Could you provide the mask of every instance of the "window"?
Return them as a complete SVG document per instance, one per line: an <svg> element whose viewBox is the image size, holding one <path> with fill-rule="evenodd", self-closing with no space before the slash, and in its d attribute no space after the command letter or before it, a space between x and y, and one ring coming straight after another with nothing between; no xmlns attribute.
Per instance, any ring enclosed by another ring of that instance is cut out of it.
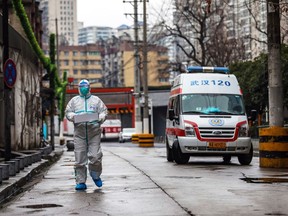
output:
<svg viewBox="0 0 288 216"><path fill-rule="evenodd" d="M88 70L81 70L81 74L83 75L88 74Z"/></svg>
<svg viewBox="0 0 288 216"><path fill-rule="evenodd" d="M94 70L89 70L89 74L101 74L102 71L101 70L93 69Z"/></svg>
<svg viewBox="0 0 288 216"><path fill-rule="evenodd" d="M98 51L90 51L86 54L89 56L100 56L100 52Z"/></svg>
<svg viewBox="0 0 288 216"><path fill-rule="evenodd" d="M159 78L159 82L168 82L169 80L169 78Z"/></svg>

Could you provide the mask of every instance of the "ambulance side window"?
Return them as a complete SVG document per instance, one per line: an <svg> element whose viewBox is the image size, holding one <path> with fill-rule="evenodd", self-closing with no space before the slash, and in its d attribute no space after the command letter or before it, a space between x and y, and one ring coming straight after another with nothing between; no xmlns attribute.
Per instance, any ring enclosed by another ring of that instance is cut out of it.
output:
<svg viewBox="0 0 288 216"><path fill-rule="evenodd" d="M169 119L169 110L173 109L172 108L173 100L173 98L170 98L168 103L166 115L166 118Z"/></svg>
<svg viewBox="0 0 288 216"><path fill-rule="evenodd" d="M173 110L174 114L174 116L179 116L180 110L179 100L179 96L171 98L169 100L167 112L167 118L169 118L169 110Z"/></svg>
<svg viewBox="0 0 288 216"><path fill-rule="evenodd" d="M175 99L173 108L174 110L175 116L179 116L180 112L180 96L178 95Z"/></svg>

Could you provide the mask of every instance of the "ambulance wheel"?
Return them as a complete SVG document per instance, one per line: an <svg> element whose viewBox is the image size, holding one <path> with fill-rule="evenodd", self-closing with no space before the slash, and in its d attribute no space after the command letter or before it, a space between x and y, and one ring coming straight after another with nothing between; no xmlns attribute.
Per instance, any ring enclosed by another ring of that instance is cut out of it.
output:
<svg viewBox="0 0 288 216"><path fill-rule="evenodd" d="M226 163L230 163L231 159L231 156L230 155L227 155L223 156L223 162Z"/></svg>
<svg viewBox="0 0 288 216"><path fill-rule="evenodd" d="M251 162L253 158L253 146L251 142L251 146L250 149L249 154L241 155L238 156L238 160L241 165L249 165Z"/></svg>
<svg viewBox="0 0 288 216"><path fill-rule="evenodd" d="M168 141L166 138L166 153L167 161L169 162L173 162L174 161L173 157L173 153L171 148L170 147L168 143Z"/></svg>
<svg viewBox="0 0 288 216"><path fill-rule="evenodd" d="M190 156L186 154L183 154L180 148L178 141L175 141L173 144L172 149L174 161L178 164L184 164L188 163L188 162L190 158Z"/></svg>

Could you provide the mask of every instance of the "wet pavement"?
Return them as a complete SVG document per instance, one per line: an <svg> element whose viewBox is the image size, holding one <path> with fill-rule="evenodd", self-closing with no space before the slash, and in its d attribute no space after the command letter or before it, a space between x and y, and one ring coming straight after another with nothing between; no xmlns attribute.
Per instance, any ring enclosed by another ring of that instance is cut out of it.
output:
<svg viewBox="0 0 288 216"><path fill-rule="evenodd" d="M187 165L179 165L167 162L164 144L158 144L151 148L141 148L136 144L126 143L122 144L104 142L102 146L104 155L103 160L103 187L99 189L88 176L87 183L88 188L84 193L73 190L75 185L73 168L74 160L74 154L63 146L63 154L59 160L33 184L23 193L19 195L12 201L4 205L0 211L2 215L103 215L160 215L230 215L288 215L287 195L288 183L288 169L278 169L260 168L258 158L254 157L251 166L240 166L236 157L232 159L231 163L227 165L222 163L222 159L218 157L192 157Z"/></svg>

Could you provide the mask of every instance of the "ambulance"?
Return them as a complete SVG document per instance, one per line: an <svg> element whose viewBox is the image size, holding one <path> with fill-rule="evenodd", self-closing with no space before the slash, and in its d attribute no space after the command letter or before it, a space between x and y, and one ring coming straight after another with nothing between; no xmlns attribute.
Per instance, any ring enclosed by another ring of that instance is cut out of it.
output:
<svg viewBox="0 0 288 216"><path fill-rule="evenodd" d="M184 164L189 162L190 156L218 156L222 157L225 163L229 163L232 156L236 156L241 165L249 165L253 157L253 148L249 132L249 127L242 94L239 84L235 75L229 73L228 67L205 67L191 66L187 68L187 73L181 73L173 80L167 109L166 128L166 147L167 159L170 163L174 161L178 164Z"/></svg>

